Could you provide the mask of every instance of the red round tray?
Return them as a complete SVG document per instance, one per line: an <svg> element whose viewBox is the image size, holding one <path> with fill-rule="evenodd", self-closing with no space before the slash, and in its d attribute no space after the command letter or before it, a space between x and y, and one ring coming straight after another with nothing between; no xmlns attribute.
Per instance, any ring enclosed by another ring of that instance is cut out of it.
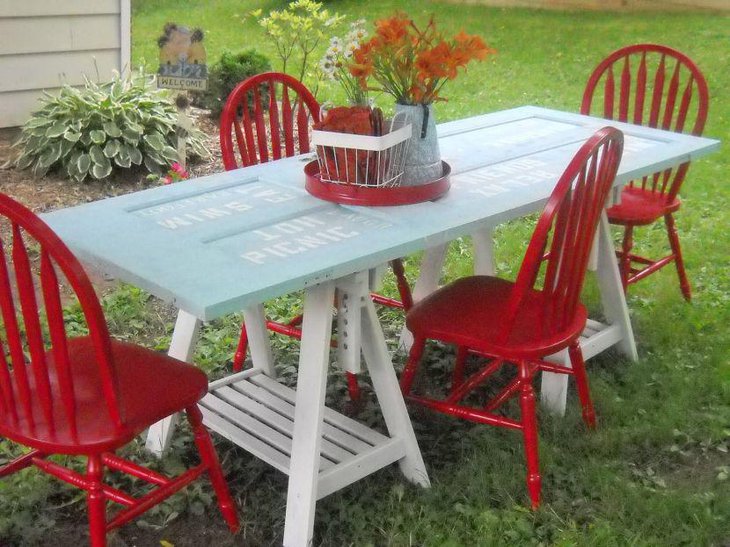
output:
<svg viewBox="0 0 730 547"><path fill-rule="evenodd" d="M305 188L311 194L321 199L337 203L352 205L377 206L391 206L412 204L437 199L450 189L450 164L442 161L443 173L440 178L427 183L414 186L380 187L370 187L351 184L341 184L324 182L320 179L318 162L314 160L305 165L304 171L306 176Z"/></svg>

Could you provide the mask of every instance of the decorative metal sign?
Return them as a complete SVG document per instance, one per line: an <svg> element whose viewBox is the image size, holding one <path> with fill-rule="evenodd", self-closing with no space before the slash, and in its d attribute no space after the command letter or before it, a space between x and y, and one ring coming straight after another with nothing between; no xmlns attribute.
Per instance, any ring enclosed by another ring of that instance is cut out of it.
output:
<svg viewBox="0 0 730 547"><path fill-rule="evenodd" d="M201 29L192 29L172 23L167 23L164 29L164 34L158 39L160 64L158 70L157 83L158 87L171 89L204 91L207 87L208 72L206 51L203 42L203 33Z"/></svg>

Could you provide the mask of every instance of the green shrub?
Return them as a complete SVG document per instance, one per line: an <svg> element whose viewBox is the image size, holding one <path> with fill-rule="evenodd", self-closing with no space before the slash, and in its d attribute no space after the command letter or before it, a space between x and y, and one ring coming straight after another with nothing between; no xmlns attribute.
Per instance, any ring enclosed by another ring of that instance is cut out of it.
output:
<svg viewBox="0 0 730 547"><path fill-rule="evenodd" d="M210 109L212 117L219 118L228 96L239 83L251 76L272 70L268 58L252 49L237 53L227 51L222 54L218 63L212 66L209 72L208 89L203 94L200 101L201 106Z"/></svg>
<svg viewBox="0 0 730 547"><path fill-rule="evenodd" d="M170 100L168 92L152 88L151 77L141 72L133 77L122 78L117 74L110 83L98 84L87 80L81 89L64 84L58 96L45 95L43 107L32 115L29 121L23 126L20 139L16 145L22 148L15 165L21 169L31 168L36 176L43 176L53 168L77 181L82 181L88 176L98 179L106 178L115 171L143 165L150 172L158 173L177 160L175 129L177 110ZM202 156L207 154L202 142L202 133L193 129L188 138L188 147L192 155Z"/></svg>

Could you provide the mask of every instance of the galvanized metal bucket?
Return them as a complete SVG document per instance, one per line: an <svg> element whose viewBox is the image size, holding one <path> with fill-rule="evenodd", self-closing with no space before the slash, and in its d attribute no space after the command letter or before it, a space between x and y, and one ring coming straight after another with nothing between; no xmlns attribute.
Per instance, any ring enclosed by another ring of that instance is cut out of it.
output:
<svg viewBox="0 0 730 547"><path fill-rule="evenodd" d="M413 129L410 143L406 153L404 172L401 184L403 186L413 186L428 183L440 178L443 173L443 169L436 131L435 117L433 113L433 104L406 105L396 104L395 112L406 112L410 118L410 122Z"/></svg>

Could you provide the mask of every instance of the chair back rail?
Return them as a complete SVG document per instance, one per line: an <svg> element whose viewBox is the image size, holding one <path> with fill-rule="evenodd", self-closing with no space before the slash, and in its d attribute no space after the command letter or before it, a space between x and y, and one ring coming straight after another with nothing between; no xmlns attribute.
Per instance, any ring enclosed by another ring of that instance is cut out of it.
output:
<svg viewBox="0 0 730 547"><path fill-rule="evenodd" d="M666 46L653 44L637 44L619 49L610 55L599 64L589 78L582 100L581 113L599 115L605 118L700 136L707 118L709 99L708 87L704 76L692 60L680 52ZM629 185L665 195L668 202L672 202L676 197L690 165L686 163L674 169L670 169L645 177L640 181L632 181Z"/></svg>
<svg viewBox="0 0 730 547"><path fill-rule="evenodd" d="M573 158L560 178L540 217L520 268L502 332L503 339L507 340L514 321L519 313L523 299L530 291L542 291L550 305L543 309L540 324L544 334L561 331L574 319L596 230L619 164L623 149L623 134L615 128L605 127L588 139Z"/></svg>
<svg viewBox="0 0 730 547"><path fill-rule="evenodd" d="M268 72L251 77L240 83L230 94L223 109L220 126L220 143L225 170L257 164L310 151L309 131L312 124L320 119L320 107L312 93L298 80L284 73Z"/></svg>
<svg viewBox="0 0 730 547"><path fill-rule="evenodd" d="M59 271L78 297L97 356L99 381L104 393L108 413L118 430L122 427L109 335L101 307L92 286L81 265L59 238L29 210L6 195L0 193L0 214L9 229L1 233L10 233L10 242L0 240L0 308L3 326L0 356L0 421L17 427L21 418L32 431L44 427L52 435L62 419L74 437L76 435L78 402L70 365L68 340L64 322L59 280ZM38 265L31 258L36 256L36 248L39 256ZM47 326L48 336L44 334L44 322Z"/></svg>

